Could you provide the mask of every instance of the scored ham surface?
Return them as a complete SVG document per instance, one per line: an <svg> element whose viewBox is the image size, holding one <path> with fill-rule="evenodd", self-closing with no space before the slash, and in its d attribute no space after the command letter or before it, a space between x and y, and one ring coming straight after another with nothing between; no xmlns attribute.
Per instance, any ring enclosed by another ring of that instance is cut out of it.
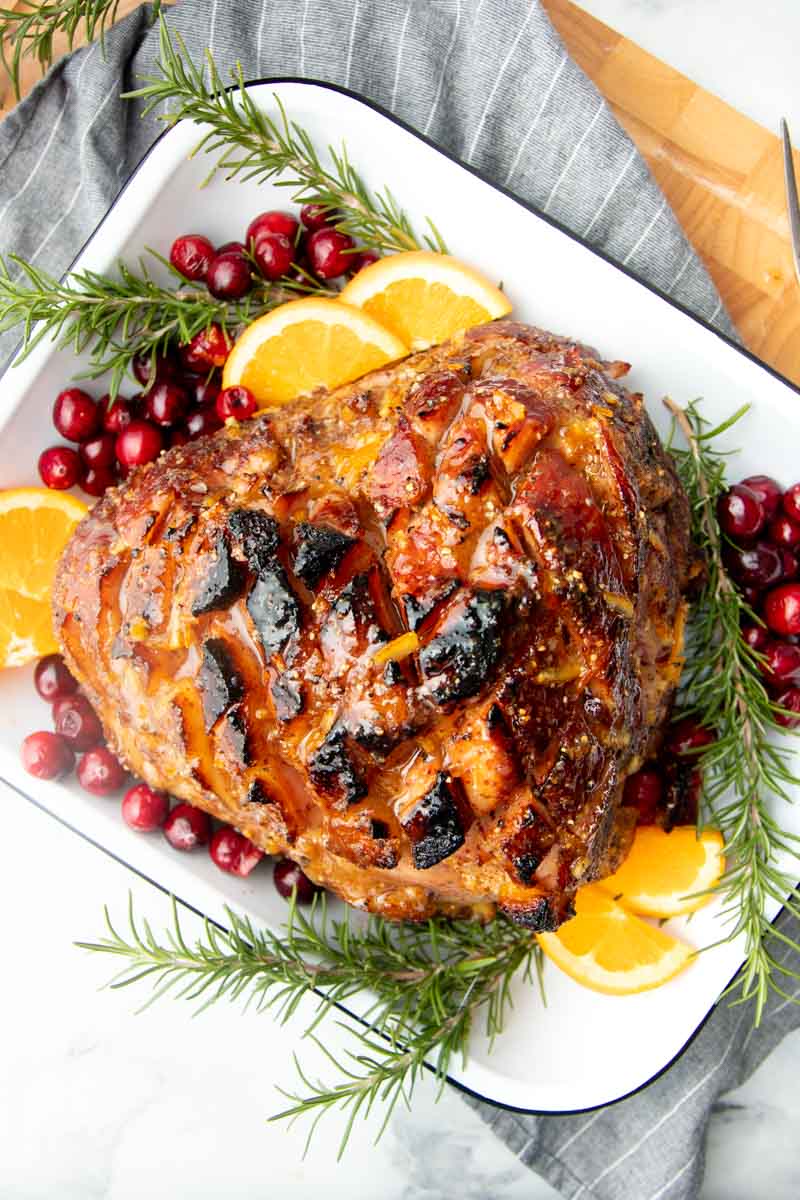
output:
<svg viewBox="0 0 800 1200"><path fill-rule="evenodd" d="M617 382L627 364L602 362L594 350L531 327L507 321L488 324L336 390L303 399L165 454L104 497L78 528L60 564L54 598L55 623L65 657L101 717L109 742L136 775L234 825L265 851L290 855L315 880L358 907L396 919L499 910L534 929L551 929L568 916L576 887L614 868L629 842L635 814L620 805L624 779L658 743L679 676L686 589L694 570L686 498L638 396Z"/></svg>

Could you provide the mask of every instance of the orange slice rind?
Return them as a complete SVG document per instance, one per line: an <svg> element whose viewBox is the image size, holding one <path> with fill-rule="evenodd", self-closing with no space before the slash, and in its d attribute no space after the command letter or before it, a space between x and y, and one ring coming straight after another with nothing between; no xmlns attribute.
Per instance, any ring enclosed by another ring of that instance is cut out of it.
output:
<svg viewBox="0 0 800 1200"><path fill-rule="evenodd" d="M385 257L359 271L340 293L342 301L363 310L414 350L442 342L463 330L507 314L512 308L506 296L480 272L451 256L427 251L412 251Z"/></svg>
<svg viewBox="0 0 800 1200"><path fill-rule="evenodd" d="M617 899L622 906L637 914L655 917L671 917L696 911L710 900L708 892L719 880L725 868L722 837L717 831L707 830L698 834L694 826L682 826L667 832L656 826L642 826L637 829L630 852L618 870L596 884L605 892Z"/></svg>

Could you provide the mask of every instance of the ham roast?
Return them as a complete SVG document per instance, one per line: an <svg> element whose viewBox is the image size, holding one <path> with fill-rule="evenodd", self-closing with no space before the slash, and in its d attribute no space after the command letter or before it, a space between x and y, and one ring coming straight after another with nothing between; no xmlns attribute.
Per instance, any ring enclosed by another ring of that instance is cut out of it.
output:
<svg viewBox="0 0 800 1200"><path fill-rule="evenodd" d="M571 913L575 889L613 869L628 847L636 814L621 804L623 781L658 744L679 676L686 588L694 571L687 500L641 402L618 382L627 364L602 362L595 350L528 326L504 320L480 327L329 393L308 397L164 454L104 496L78 528L61 561L54 598L55 622L64 656L101 718L110 744L135 775L233 825L266 852L289 855L315 881L359 908L397 919L502 912L534 930L553 929Z"/></svg>

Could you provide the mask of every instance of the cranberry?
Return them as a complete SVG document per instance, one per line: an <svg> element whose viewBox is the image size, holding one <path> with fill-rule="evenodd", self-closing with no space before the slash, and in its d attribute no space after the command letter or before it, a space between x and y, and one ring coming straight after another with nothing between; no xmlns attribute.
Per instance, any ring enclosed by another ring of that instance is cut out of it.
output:
<svg viewBox="0 0 800 1200"><path fill-rule="evenodd" d="M123 467L130 468L148 463L157 458L162 448L162 435L154 425L142 420L134 420L117 436L115 447L117 459Z"/></svg>
<svg viewBox="0 0 800 1200"><path fill-rule="evenodd" d="M765 522L765 513L758 496L746 486L737 483L719 499L717 509L718 520L721 528L728 536L736 540L753 538L759 533Z"/></svg>
<svg viewBox="0 0 800 1200"><path fill-rule="evenodd" d="M741 626L741 634L744 641L751 649L757 653L763 653L771 640L764 626L748 623Z"/></svg>
<svg viewBox="0 0 800 1200"><path fill-rule="evenodd" d="M168 815L163 826L165 836L174 849L189 851L200 845L205 845L209 840L211 827L208 814L186 803L180 803Z"/></svg>
<svg viewBox="0 0 800 1200"><path fill-rule="evenodd" d="M99 425L99 415L97 403L85 392L76 388L69 388L59 393L54 404L53 419L55 427L61 435L69 441L80 442L92 437Z"/></svg>
<svg viewBox="0 0 800 1200"><path fill-rule="evenodd" d="M770 477L763 475L752 475L741 481L742 485L747 487L758 497L767 519L772 518L780 507L781 501L781 489L778 483Z"/></svg>
<svg viewBox="0 0 800 1200"><path fill-rule="evenodd" d="M380 260L380 255L373 251L364 251L352 257L351 274L355 275L364 268Z"/></svg>
<svg viewBox="0 0 800 1200"><path fill-rule="evenodd" d="M210 855L216 866L225 871L241 877L246 877L264 856L262 851L257 848L249 839L230 827L224 827L216 832L212 837L209 848Z"/></svg>
<svg viewBox="0 0 800 1200"><path fill-rule="evenodd" d="M58 734L47 731L38 731L27 736L22 742L21 751L22 765L27 772L40 779L51 780L62 777L73 768L74 758L72 751L65 741Z"/></svg>
<svg viewBox="0 0 800 1200"><path fill-rule="evenodd" d="M215 408L204 407L196 410L189 414L185 424L185 430L190 440L216 432L221 428L223 423L218 416Z"/></svg>
<svg viewBox="0 0 800 1200"><path fill-rule="evenodd" d="M85 493L93 497L100 497L118 481L111 467L88 468L81 482L80 486Z"/></svg>
<svg viewBox="0 0 800 1200"><path fill-rule="evenodd" d="M295 242L299 229L299 222L292 214L284 211L272 210L260 214L251 221L246 233L245 241L247 246L251 247L261 233L274 233L286 237L291 243Z"/></svg>
<svg viewBox="0 0 800 1200"><path fill-rule="evenodd" d="M86 466L95 468L112 466L115 462L115 436L110 433L103 433L83 443L79 450L80 456Z"/></svg>
<svg viewBox="0 0 800 1200"><path fill-rule="evenodd" d="M145 388L157 380L173 378L177 369L177 364L173 354L169 353L165 355L157 355L153 361L151 354L140 354L133 359L132 366L133 373L138 382Z"/></svg>
<svg viewBox="0 0 800 1200"><path fill-rule="evenodd" d="M222 422L230 418L234 418L238 420L245 420L250 418L256 410L256 400L250 391L242 386L234 386L221 391L216 402L216 413Z"/></svg>
<svg viewBox="0 0 800 1200"><path fill-rule="evenodd" d="M213 367L220 367L224 365L230 351L231 345L222 328L217 324L212 324L207 330L203 330L194 336L188 344L180 347L181 359L188 370L198 373L203 373Z"/></svg>
<svg viewBox="0 0 800 1200"><path fill-rule="evenodd" d="M100 721L87 698L80 693L66 698L62 697L54 714L55 731L64 738L75 751L87 751L102 741L103 733Z"/></svg>
<svg viewBox="0 0 800 1200"><path fill-rule="evenodd" d="M220 391L220 380L215 376L187 377L182 384L192 406L203 407L215 404Z"/></svg>
<svg viewBox="0 0 800 1200"><path fill-rule="evenodd" d="M800 569L796 555L791 549L781 548L780 552L782 563L782 579L788 581L796 578Z"/></svg>
<svg viewBox="0 0 800 1200"><path fill-rule="evenodd" d="M322 228L311 234L307 242L307 252L312 271L321 279L331 279L342 275L348 271L352 262L352 254L348 252L353 249L355 244L352 238L338 230L330 228Z"/></svg>
<svg viewBox="0 0 800 1200"><path fill-rule="evenodd" d="M772 544L780 547L791 548L800 544L800 524L785 514L779 512L769 523L767 530L767 537Z"/></svg>
<svg viewBox="0 0 800 1200"><path fill-rule="evenodd" d="M785 512L793 521L800 522L800 483L795 483L785 492L782 498L782 505Z"/></svg>
<svg viewBox="0 0 800 1200"><path fill-rule="evenodd" d="M166 426L175 424L183 417L188 406L188 397L186 391L171 381L162 380L156 382L152 389L145 393L145 407L148 418L159 425Z"/></svg>
<svg viewBox="0 0 800 1200"><path fill-rule="evenodd" d="M758 542L754 546L743 548L729 546L725 548L725 564L736 581L745 585L762 589L776 583L782 577L783 563L781 551L765 542Z"/></svg>
<svg viewBox="0 0 800 1200"><path fill-rule="evenodd" d="M121 808L123 818L130 828L142 832L152 832L163 825L169 810L169 800L165 794L154 790L144 783L139 783L127 791L123 798Z"/></svg>
<svg viewBox="0 0 800 1200"><path fill-rule="evenodd" d="M775 719L779 724L787 728L793 729L800 726L800 688L792 686L780 693L775 699L775 705L784 709L789 710L787 714L776 714Z"/></svg>
<svg viewBox="0 0 800 1200"><path fill-rule="evenodd" d="M96 796L107 796L116 791L123 785L127 773L109 748L105 746L96 746L85 753L78 763L77 774L80 785L87 791Z"/></svg>
<svg viewBox="0 0 800 1200"><path fill-rule="evenodd" d="M321 890L307 877L297 864L288 859L280 859L275 864L273 871L273 878L276 889L283 898L290 899L296 888L296 901L301 904L307 904L311 902L317 892Z"/></svg>
<svg viewBox="0 0 800 1200"><path fill-rule="evenodd" d="M652 768L645 768L634 773L627 778L624 786L623 803L628 806L637 808L639 815L638 820L640 824L653 824L663 799L663 782L660 773Z"/></svg>
<svg viewBox="0 0 800 1200"><path fill-rule="evenodd" d="M800 647L776 640L770 640L764 651L765 660L761 667L762 672L770 685L777 686L800 683Z"/></svg>
<svg viewBox="0 0 800 1200"><path fill-rule="evenodd" d="M772 631L783 636L800 634L800 583L789 583L779 586L768 593L764 602L764 616L767 624Z"/></svg>
<svg viewBox="0 0 800 1200"><path fill-rule="evenodd" d="M704 727L694 717L688 717L680 720L669 729L666 747L669 752L678 756L688 755L714 742L715 738L713 733Z"/></svg>
<svg viewBox="0 0 800 1200"><path fill-rule="evenodd" d="M247 254L247 248L244 243L237 241L230 241L218 247L215 254L219 255L229 253L236 253L246 258Z"/></svg>
<svg viewBox="0 0 800 1200"><path fill-rule="evenodd" d="M170 431L169 438L169 447L172 448L185 445L191 440L188 434L185 430L179 429L174 429Z"/></svg>
<svg viewBox="0 0 800 1200"><path fill-rule="evenodd" d="M759 604L761 597L761 589L750 586L741 586L739 590L742 597L745 603L751 610L755 611Z"/></svg>
<svg viewBox="0 0 800 1200"><path fill-rule="evenodd" d="M204 235L190 234L179 237L173 242L170 253L170 262L175 269L186 278L193 281L204 281L215 253L212 243Z"/></svg>
<svg viewBox="0 0 800 1200"><path fill-rule="evenodd" d="M59 654L51 654L39 659L34 672L34 685L39 696L50 704L58 698L73 694L78 689L78 684Z"/></svg>
<svg viewBox="0 0 800 1200"><path fill-rule="evenodd" d="M279 233L261 232L253 244L253 257L260 272L267 280L276 281L289 272L294 256L294 245L287 237Z"/></svg>
<svg viewBox="0 0 800 1200"><path fill-rule="evenodd" d="M130 424L132 420L136 419L139 409L139 401L135 399L129 399L118 397L114 402L104 408L102 418L102 427L104 431L115 435L119 433Z"/></svg>
<svg viewBox="0 0 800 1200"><path fill-rule="evenodd" d="M54 490L64 490L74 486L78 483L83 473L83 467L77 451L65 446L53 446L42 452L38 460L38 469L40 477L45 486Z"/></svg>
<svg viewBox="0 0 800 1200"><path fill-rule="evenodd" d="M233 301L242 298L250 289L252 283L250 265L238 251L215 255L209 266L206 283L209 290L216 299Z"/></svg>
<svg viewBox="0 0 800 1200"><path fill-rule="evenodd" d="M301 209L300 215L303 226L310 232L314 232L328 226L335 217L335 213L329 209L317 204L306 204Z"/></svg>

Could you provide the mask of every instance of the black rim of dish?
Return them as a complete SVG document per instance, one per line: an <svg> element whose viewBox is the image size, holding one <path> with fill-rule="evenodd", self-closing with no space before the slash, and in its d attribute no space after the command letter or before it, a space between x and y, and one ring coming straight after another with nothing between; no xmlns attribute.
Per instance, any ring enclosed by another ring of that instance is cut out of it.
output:
<svg viewBox="0 0 800 1200"><path fill-rule="evenodd" d="M651 283L644 280L554 218L495 182L475 167L466 163L370 99L343 86L319 80L294 76L247 79L246 87L274 86L292 84L324 89L337 93L370 109L443 157L521 207L668 304L799 395L800 387L739 343ZM615 1098L583 1108L567 1109L537 1109L518 1107L486 1096L451 1076L446 1076L448 1083L459 1091L499 1109L527 1115L548 1116L571 1116L589 1113L621 1102L639 1093L662 1076L684 1053L703 1029L720 1001L718 997L675 1054L655 1073L636 1087ZM52 818L165 894L171 896L186 909L224 931L226 927L209 917L189 901L185 900L65 819L52 811L14 783L1 777L0 781ZM171 126L161 132L144 154L62 276L62 281L71 273L77 261L102 227L111 211L136 177L142 165L165 138L177 127ZM370 1024L344 1005L336 1003L334 1007L370 1030ZM13 352L0 380L10 370L20 350L21 341ZM726 991L740 971L736 969L722 993ZM433 1066L424 1064L431 1073L436 1073Z"/></svg>

